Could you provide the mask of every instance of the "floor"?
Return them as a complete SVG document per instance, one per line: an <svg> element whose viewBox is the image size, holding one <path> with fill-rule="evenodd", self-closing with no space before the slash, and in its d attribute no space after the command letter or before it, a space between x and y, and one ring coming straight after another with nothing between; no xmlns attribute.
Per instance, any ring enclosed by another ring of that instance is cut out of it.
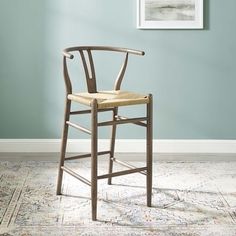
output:
<svg viewBox="0 0 236 236"><path fill-rule="evenodd" d="M68 235L72 236L77 235L174 235L188 236L209 235L236 236L236 162L168 162L160 161L154 163L153 208L146 207L145 176L136 174L113 178L113 185L107 185L106 180L99 180L98 222L90 221L90 193L89 188L72 177L65 174L63 183L63 196L55 195L58 162L52 161L0 161L0 236L9 236ZM69 166L84 176L89 177L89 161L70 162ZM100 173L107 173L107 162L101 161L99 165ZM141 167L143 162L131 163ZM117 165L116 170L124 169Z"/></svg>

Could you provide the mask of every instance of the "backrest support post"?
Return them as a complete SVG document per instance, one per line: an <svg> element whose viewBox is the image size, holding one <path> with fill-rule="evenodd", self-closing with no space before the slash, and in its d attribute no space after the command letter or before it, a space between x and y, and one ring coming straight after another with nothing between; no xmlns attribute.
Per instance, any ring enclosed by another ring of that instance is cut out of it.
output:
<svg viewBox="0 0 236 236"><path fill-rule="evenodd" d="M97 92L97 88L96 81L95 70L92 55L91 50L86 50L86 51L88 55L88 63L85 58L84 52L83 50L79 50L80 55L82 60L83 65L86 77L87 87L89 93L95 93Z"/></svg>
<svg viewBox="0 0 236 236"><path fill-rule="evenodd" d="M66 86L66 90L67 94L71 94L72 92L72 87L70 79L68 72L67 63L67 59L65 55L63 58L63 69L64 81Z"/></svg>
<svg viewBox="0 0 236 236"><path fill-rule="evenodd" d="M127 67L128 60L128 56L129 54L127 51L124 62L117 77L114 88L116 90L120 90L121 84L124 77L125 72Z"/></svg>

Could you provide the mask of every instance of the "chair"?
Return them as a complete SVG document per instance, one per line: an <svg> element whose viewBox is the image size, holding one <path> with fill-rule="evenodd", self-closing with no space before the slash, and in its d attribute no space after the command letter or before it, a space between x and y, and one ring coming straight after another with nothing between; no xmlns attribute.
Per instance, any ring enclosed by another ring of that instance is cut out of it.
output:
<svg viewBox="0 0 236 236"><path fill-rule="evenodd" d="M92 220L97 220L97 180L107 178L109 186L112 181L112 177L124 175L139 172L146 175L147 201L147 206L151 207L152 193L152 95L142 95L137 93L124 91L120 90L121 85L125 72L127 66L128 58L130 54L143 56L145 52L136 50L115 47L97 46L81 46L66 48L63 52L63 67L64 79L66 87L66 102L64 118L64 125L62 139L57 188L57 194L60 195L61 191L63 172L66 172L91 187L92 215ZM146 166L139 168L122 161L116 159L114 156L116 129L118 124L126 124L131 123L139 126L146 127ZM124 60L114 86L114 90L108 91L98 91L97 88L95 70L93 56L93 51L107 51L111 53L124 53ZM65 157L69 125L73 127L90 135L91 135L91 153L69 157ZM68 59L73 59L75 53L79 53L81 59L85 74L88 92L76 93L72 90L72 85L68 71ZM64 165L66 160L67 161L87 157L91 157L91 181L88 180L76 173L71 169ZM142 104L146 106L146 116L142 117L130 118L118 115L118 107L123 106L132 106L132 105ZM112 128L110 146L109 151L98 151L98 127L111 126ZM70 122L70 116L87 114L91 112L91 130L74 123ZM109 154L109 167L108 174L98 176L97 165L97 156ZM107 112L112 111L112 120L103 122L98 122L98 112ZM82 110L71 111L71 102L79 103L87 106L90 109ZM113 163L115 162L129 168L126 170L113 172Z"/></svg>

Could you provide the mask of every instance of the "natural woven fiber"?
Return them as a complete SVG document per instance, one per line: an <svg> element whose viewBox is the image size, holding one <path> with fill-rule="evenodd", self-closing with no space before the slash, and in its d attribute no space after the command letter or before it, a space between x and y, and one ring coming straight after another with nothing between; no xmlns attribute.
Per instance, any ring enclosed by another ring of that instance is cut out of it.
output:
<svg viewBox="0 0 236 236"><path fill-rule="evenodd" d="M149 100L147 95L143 95L127 91L115 90L111 91L101 91L97 93L86 93L88 92L71 94L68 95L68 99L69 99L76 102L81 103L85 105L90 106L93 99L97 99L98 103L98 108L106 108L131 105L141 104L145 104L149 103Z"/></svg>

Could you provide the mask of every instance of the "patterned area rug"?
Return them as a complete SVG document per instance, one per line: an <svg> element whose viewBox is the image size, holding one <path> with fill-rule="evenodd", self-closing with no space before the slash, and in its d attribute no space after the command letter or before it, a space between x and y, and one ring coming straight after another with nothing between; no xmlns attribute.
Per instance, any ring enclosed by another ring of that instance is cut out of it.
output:
<svg viewBox="0 0 236 236"><path fill-rule="evenodd" d="M145 175L135 174L113 178L113 185L107 185L106 180L99 180L98 222L91 221L90 188L64 173L63 196L55 196L58 163L54 162L40 162L34 161L15 162L1 161L0 166L0 236L29 236L48 235L58 236L67 235L71 236L80 235L174 235L192 236L205 235L236 235L236 162L200 163L160 162L154 164L153 208L146 207ZM70 167L77 171L82 175L89 178L90 174L90 163L87 161L71 162ZM108 168L106 162L101 161L99 164L100 174L105 174ZM136 166L143 166L139 161ZM120 166L116 166L117 170L121 170Z"/></svg>

